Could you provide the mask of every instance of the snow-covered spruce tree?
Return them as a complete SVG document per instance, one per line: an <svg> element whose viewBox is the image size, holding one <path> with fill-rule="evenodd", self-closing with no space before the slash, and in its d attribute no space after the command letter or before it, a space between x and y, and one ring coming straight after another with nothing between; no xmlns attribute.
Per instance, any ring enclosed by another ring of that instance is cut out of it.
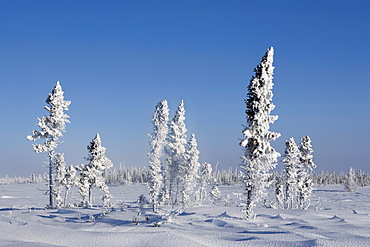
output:
<svg viewBox="0 0 370 247"><path fill-rule="evenodd" d="M76 170L78 173L77 185L79 188L78 192L81 196L82 197L81 201L80 206L84 207L88 207L90 198L89 197L90 188L92 188L90 181L93 180L96 174L94 174L90 171L91 169L88 165L84 164L79 164L81 165L76 166ZM95 171L97 170L92 170Z"/></svg>
<svg viewBox="0 0 370 247"><path fill-rule="evenodd" d="M247 99L245 100L246 108L247 125L243 131L244 138L239 145L245 148L245 153L243 157L243 164L241 165L243 176L243 182L245 189L245 200L246 204L244 209L246 213L246 219L254 218L253 208L255 207L257 202L261 201L266 195L266 189L269 185L270 170L276 167L277 158L281 155L271 147L270 142L280 136L281 134L269 131L270 125L277 120L278 116L269 115L275 106L271 101L273 96L272 90L273 86L273 73L274 67L272 67L274 50L271 46L262 58L261 62L254 71L255 73L248 86L248 90Z"/></svg>
<svg viewBox="0 0 370 247"><path fill-rule="evenodd" d="M361 170L358 170L356 173L356 184L357 184L362 187L367 186L369 186L370 184L370 176L366 173Z"/></svg>
<svg viewBox="0 0 370 247"><path fill-rule="evenodd" d="M357 185L355 181L355 172L353 168L351 167L350 167L344 183L344 187L347 192L355 192L357 188Z"/></svg>
<svg viewBox="0 0 370 247"><path fill-rule="evenodd" d="M313 177L312 179L313 171L316 166L313 161L313 157L312 153L313 151L311 143L311 140L309 136L305 136L301 138L301 143L299 148L300 154L300 159L297 180L299 194L298 197L298 207L301 209L307 209L310 204L310 198L312 190L313 182Z"/></svg>
<svg viewBox="0 0 370 247"><path fill-rule="evenodd" d="M287 209L291 208L292 209L297 208L298 188L298 173L297 168L299 164L300 153L297 145L293 137L286 141L285 146L285 158L283 159L283 163L285 166L284 172L285 188L285 208Z"/></svg>
<svg viewBox="0 0 370 247"><path fill-rule="evenodd" d="M215 185L212 188L211 192L210 190L210 199L213 205L214 204L215 204L217 200L219 200L221 197L221 192L219 190L217 185Z"/></svg>
<svg viewBox="0 0 370 247"><path fill-rule="evenodd" d="M177 110L174 115L169 124L168 143L166 149L168 169L169 171L169 190L171 203L173 206L178 203L178 195L180 191L181 183L183 182L184 170L187 159L185 150L186 150L185 146L187 142L185 134L187 130L185 124L185 116L184 101L182 100L179 105Z"/></svg>
<svg viewBox="0 0 370 247"><path fill-rule="evenodd" d="M184 179L184 186L182 192L181 190L182 196L182 200L183 208L184 208L189 205L190 201L190 197L193 193L193 191L196 185L199 168L200 164L199 163L199 151L197 148L197 141L195 137L195 134L192 134L188 143L188 147L186 151L186 155L188 159L186 165Z"/></svg>
<svg viewBox="0 0 370 247"><path fill-rule="evenodd" d="M169 172L168 167L166 163L163 163L163 165L161 169L162 180L162 184L158 197L158 203L164 205L168 205L170 204L170 200L169 181Z"/></svg>
<svg viewBox="0 0 370 247"><path fill-rule="evenodd" d="M76 168L72 165L70 165L67 169L66 167L66 172L63 180L63 184L65 188L65 191L63 203L66 208L67 205L67 199L71 189L73 186L77 186L78 180L76 179L78 179L76 175Z"/></svg>
<svg viewBox="0 0 370 247"><path fill-rule="evenodd" d="M56 205L57 208L64 207L62 206L66 207L67 198L69 194L72 187L76 185L77 181L76 174L76 170L74 166L72 165L68 167L66 167L66 163L64 159L64 154L62 153L57 153L55 156L55 186L54 193ZM63 188L64 190L64 196L62 196Z"/></svg>
<svg viewBox="0 0 370 247"><path fill-rule="evenodd" d="M304 165L304 167L308 169L310 174L312 173L314 168L316 168L316 166L313 161L313 157L312 153L313 151L311 143L311 140L309 136L305 136L301 138L301 141L299 149L301 154L300 162Z"/></svg>
<svg viewBox="0 0 370 247"><path fill-rule="evenodd" d="M168 129L169 111L167 101L163 100L157 104L155 112L153 116L152 122L153 126L153 130L151 134L149 134L150 139L150 152L148 153L149 165L148 181L149 191L151 198L153 208L153 212L157 212L158 202L158 198L160 194L163 183L163 178L162 171L165 171L164 162L162 162Z"/></svg>
<svg viewBox="0 0 370 247"><path fill-rule="evenodd" d="M69 116L63 112L68 109L71 101L64 101L64 93L60 84L58 80L55 86L52 91L53 92L47 96L46 103L49 104L43 108L48 111L49 115L41 118L37 118L38 122L37 125L41 130L33 130L32 135L28 135L26 138L31 141L35 141L38 139L44 139L44 144L34 144L33 148L36 153L43 152L48 152L49 168L48 187L49 185L49 203L48 207L54 208L54 199L53 201L54 193L54 188L53 184L54 180L53 174L53 167L54 151L57 147L59 143L59 138L63 136L63 132L65 132L66 123L71 123L68 121Z"/></svg>
<svg viewBox="0 0 370 247"><path fill-rule="evenodd" d="M215 182L213 177L212 176L212 165L206 162L202 162L204 163L201 163L198 173L198 181L199 187L196 193L197 200L195 201L199 204L203 204L207 195L206 189L207 185L208 185Z"/></svg>
<svg viewBox="0 0 370 247"><path fill-rule="evenodd" d="M66 163L64 159L64 154L62 153L57 153L54 158L55 162L54 161L55 171L55 188L54 193L56 205L57 209L63 206L63 202L62 191L65 186L66 167Z"/></svg>
<svg viewBox="0 0 370 247"><path fill-rule="evenodd" d="M101 142L100 135L96 134L95 138L93 139L87 147L89 153L86 159L89 163L87 165L81 164L78 169L80 175L79 184L80 188L79 192L83 198L81 205L87 207L92 206L92 190L94 186L101 190L105 193L102 199L104 206L107 206L111 197L108 186L106 184L104 179L104 175L105 171L113 166L113 163L105 155L106 148L101 146Z"/></svg>
<svg viewBox="0 0 370 247"><path fill-rule="evenodd" d="M283 208L285 207L285 192L284 187L285 189L285 183L283 177L283 175L277 174L276 173L275 180L275 201L276 202L272 203L272 207L276 209Z"/></svg>

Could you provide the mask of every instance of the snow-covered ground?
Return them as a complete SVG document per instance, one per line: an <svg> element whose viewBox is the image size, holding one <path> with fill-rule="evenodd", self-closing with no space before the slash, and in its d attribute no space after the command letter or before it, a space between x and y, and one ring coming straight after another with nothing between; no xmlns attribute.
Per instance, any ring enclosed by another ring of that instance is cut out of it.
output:
<svg viewBox="0 0 370 247"><path fill-rule="evenodd" d="M147 195L148 191L145 184L122 186L111 186L110 190L113 196L114 209L105 214L101 207L94 207L90 209L79 209L75 208L54 210L43 210L44 206L47 202L47 198L41 190L45 189L44 184L18 184L14 185L0 185L0 246L188 246L337 246L370 246L370 187L359 188L353 193L345 192L341 186L316 187L313 193L311 207L307 210L286 210L257 207L255 211L259 217L255 220L249 221L244 220L239 201L234 193L242 193L241 188L236 186L219 186L224 198L228 193L231 198L226 207L223 199L215 205L206 205L190 207L181 213L176 212L170 208L161 208L161 214L153 214L150 209L150 205L145 205L138 217L139 205L136 201L141 194ZM75 193L70 197L70 203L79 201L79 196ZM95 190L96 205L100 204L100 194ZM136 216L138 224L132 222Z"/></svg>

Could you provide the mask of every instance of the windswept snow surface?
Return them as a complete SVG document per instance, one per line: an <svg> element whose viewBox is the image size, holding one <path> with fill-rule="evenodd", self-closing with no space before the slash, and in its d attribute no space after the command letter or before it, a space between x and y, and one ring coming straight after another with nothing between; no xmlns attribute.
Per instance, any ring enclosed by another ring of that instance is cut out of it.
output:
<svg viewBox="0 0 370 247"><path fill-rule="evenodd" d="M358 188L356 193L344 192L343 186L318 187L314 189L312 203L308 210L288 210L257 207L255 211L259 217L255 220L249 221L244 220L241 210L241 203L233 193L241 193L242 189L237 186L218 186L224 198L228 193L231 199L225 207L225 201L221 200L214 205L206 205L190 207L181 212L168 207L160 207L160 213L155 214L150 211L151 207L147 203L141 211L136 199L143 193L149 200L147 185L143 184L123 186L111 186L113 209L106 213L100 204L102 194L94 190L95 202L96 206L90 209L81 209L75 208L47 210L42 209L47 202L47 198L41 190L45 189L44 184L19 184L15 185L0 185L0 246L7 246L188 246L327 246L370 246L370 187ZM75 190L70 198L70 202L77 202L80 198Z"/></svg>

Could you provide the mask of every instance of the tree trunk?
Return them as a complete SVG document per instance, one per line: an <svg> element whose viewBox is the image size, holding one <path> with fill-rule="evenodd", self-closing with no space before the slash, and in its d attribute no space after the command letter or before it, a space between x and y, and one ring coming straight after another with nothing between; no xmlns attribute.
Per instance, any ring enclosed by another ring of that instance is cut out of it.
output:
<svg viewBox="0 0 370 247"><path fill-rule="evenodd" d="M173 187L172 189L173 185L173 181L171 180L170 179L169 189L168 193L169 191L169 202L172 206L173 207L174 207L173 202L173 195L172 191Z"/></svg>
<svg viewBox="0 0 370 247"><path fill-rule="evenodd" d="M179 186L179 180L177 177L176 183L176 187L175 200L173 206L178 204L178 200Z"/></svg>
<svg viewBox="0 0 370 247"><path fill-rule="evenodd" d="M251 187L249 190L248 188L247 195L246 210L245 214L246 212L246 217L248 220L253 218L252 203L252 192L253 194L252 190L253 190Z"/></svg>
<svg viewBox="0 0 370 247"><path fill-rule="evenodd" d="M50 208L54 208L54 203L53 196L54 198L53 183L53 166L52 161L53 155L53 151L50 151L49 154L49 206Z"/></svg>
<svg viewBox="0 0 370 247"><path fill-rule="evenodd" d="M64 207L68 206L66 205L67 201L68 193L69 195L70 188L65 187L67 188L65 190L64 203Z"/></svg>
<svg viewBox="0 0 370 247"><path fill-rule="evenodd" d="M92 187L90 184L89 188L88 203L87 207L90 207L92 204Z"/></svg>
<svg viewBox="0 0 370 247"><path fill-rule="evenodd" d="M154 199L152 200L153 208L153 212L157 212L157 205L158 205L156 200Z"/></svg>

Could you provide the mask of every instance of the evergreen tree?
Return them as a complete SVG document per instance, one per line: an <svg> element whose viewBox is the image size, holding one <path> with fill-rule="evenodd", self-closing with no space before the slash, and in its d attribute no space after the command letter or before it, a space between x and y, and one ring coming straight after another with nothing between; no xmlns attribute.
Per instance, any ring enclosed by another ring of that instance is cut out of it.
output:
<svg viewBox="0 0 370 247"><path fill-rule="evenodd" d="M298 174L297 168L299 164L299 160L300 156L298 147L293 138L286 141L285 158L283 159L283 163L285 166L284 174L285 182L285 208L297 208L298 186Z"/></svg>
<svg viewBox="0 0 370 247"><path fill-rule="evenodd" d="M311 140L309 136L305 136L301 138L301 143L299 149L301 154L300 163L307 169L309 174L312 174L314 168L316 168L316 166L313 161L313 157L312 153L313 151L311 143Z"/></svg>
<svg viewBox="0 0 370 247"><path fill-rule="evenodd" d="M192 134L188 143L188 148L186 151L186 155L188 159L186 165L185 173L184 178L184 187L182 191L182 200L183 208L185 208L190 202L190 195L193 193L194 187L195 189L200 164L199 163L199 151L197 148L197 141L194 134Z"/></svg>
<svg viewBox="0 0 370 247"><path fill-rule="evenodd" d="M298 174L298 189L299 193L298 200L298 207L301 209L307 209L310 204L310 197L312 192L313 180L312 176L313 170L316 166L313 161L313 157L312 153L313 151L311 143L311 140L309 136L305 136L301 138L301 143L299 148L300 154L300 158Z"/></svg>
<svg viewBox="0 0 370 247"><path fill-rule="evenodd" d="M271 47L262 58L261 62L254 71L255 73L248 86L248 90L247 99L245 100L246 108L247 125L243 131L244 138L239 145L245 148L245 153L243 157L243 165L241 166L243 174L243 181L245 188L246 205L244 209L246 213L246 218L250 219L254 217L253 209L257 202L261 201L266 195L266 189L269 185L270 170L276 167L277 158L281 155L271 147L270 142L280 136L281 134L269 131L269 127L279 116L268 115L276 107L271 101L273 96L272 89L273 85L272 80L274 67L272 67L274 50Z"/></svg>
<svg viewBox="0 0 370 247"><path fill-rule="evenodd" d="M212 176L212 165L206 162L203 162L200 166L198 178L199 187L197 192L196 193L196 197L199 199L195 200L200 204L203 204L205 200L207 194L206 189L207 185L215 182Z"/></svg>
<svg viewBox="0 0 370 247"><path fill-rule="evenodd" d="M177 110L174 115L169 124L168 144L166 150L167 156L167 161L169 172L169 189L170 197L172 205L178 204L178 195L180 191L180 187L183 180L185 164L187 159L185 150L185 146L187 142L186 137L185 115L184 103L182 99L179 105Z"/></svg>
<svg viewBox="0 0 370 247"><path fill-rule="evenodd" d="M278 175L275 179L275 204L273 207L277 209L286 207L285 206L285 201L284 186L285 184L283 179L281 175Z"/></svg>
<svg viewBox="0 0 370 247"><path fill-rule="evenodd" d="M86 159L89 163L87 165L81 164L78 168L80 174L80 178L79 185L80 183L80 188L79 192L83 198L82 201L82 206L88 207L92 205L92 190L94 186L101 190L105 193L102 199L105 206L108 204L112 194L109 193L109 189L104 180L104 175L105 171L113 166L113 163L105 155L105 150L107 149L101 146L101 142L100 135L96 134L95 138L93 139L87 147L89 153Z"/></svg>
<svg viewBox="0 0 370 247"><path fill-rule="evenodd" d="M369 177L370 176L361 170L358 170L356 174L357 174L356 177L356 184L357 184L362 187L367 186L370 184Z"/></svg>
<svg viewBox="0 0 370 247"><path fill-rule="evenodd" d="M81 196L82 197L81 201L80 206L86 207L90 207L88 206L92 204L90 202L90 198L91 192L90 194L90 189L92 189L92 184L93 180L97 174L92 173L97 170L93 170L93 172L90 171L91 169L88 165L84 164L79 164L81 165L75 167L78 173L78 178L77 185L79 188L78 192Z"/></svg>
<svg viewBox="0 0 370 247"><path fill-rule="evenodd" d="M162 169L161 167L162 182L162 186L159 193L158 200L159 204L169 205L170 203L170 199L169 180L169 170L167 164L163 164Z"/></svg>
<svg viewBox="0 0 370 247"><path fill-rule="evenodd" d="M53 92L47 96L46 103L49 104L43 108L48 111L50 115L41 117L36 119L38 120L37 126L41 129L38 131L33 129L32 135L28 135L26 138L31 141L35 141L38 139L44 139L44 144L34 144L33 148L36 153L43 152L48 152L49 164L49 175L48 179L49 191L49 203L48 207L54 208L54 199L53 201L54 193L54 173L53 169L54 159L54 151L57 147L59 143L59 138L63 136L63 132L65 132L66 123L70 123L68 119L70 117L63 112L67 110L71 102L64 100L64 93L60 84L58 80L55 86L52 91Z"/></svg>
<svg viewBox="0 0 370 247"><path fill-rule="evenodd" d="M158 199L163 183L163 178L162 171L166 170L163 163L161 159L163 156L163 151L166 143L166 139L168 131L169 110L168 108L167 101L163 100L157 104L155 112L152 119L153 127L153 132L148 136L151 138L150 143L150 151L148 155L149 163L148 183L149 187L149 193L152 199L153 212L157 212L158 203Z"/></svg>
<svg viewBox="0 0 370 247"><path fill-rule="evenodd" d="M357 185L355 181L355 172L353 168L351 167L350 167L344 183L344 187L347 192L355 192L357 188Z"/></svg>
<svg viewBox="0 0 370 247"><path fill-rule="evenodd" d="M217 185L214 185L212 188L211 192L210 190L210 197L212 204L215 204L217 200L219 200L221 197L221 192L219 190Z"/></svg>
<svg viewBox="0 0 370 247"><path fill-rule="evenodd" d="M65 189L64 201L63 203L66 208L67 205L67 199L69 194L72 187L77 185L77 179L76 168L72 165L70 165L66 170L65 176L63 182Z"/></svg>

